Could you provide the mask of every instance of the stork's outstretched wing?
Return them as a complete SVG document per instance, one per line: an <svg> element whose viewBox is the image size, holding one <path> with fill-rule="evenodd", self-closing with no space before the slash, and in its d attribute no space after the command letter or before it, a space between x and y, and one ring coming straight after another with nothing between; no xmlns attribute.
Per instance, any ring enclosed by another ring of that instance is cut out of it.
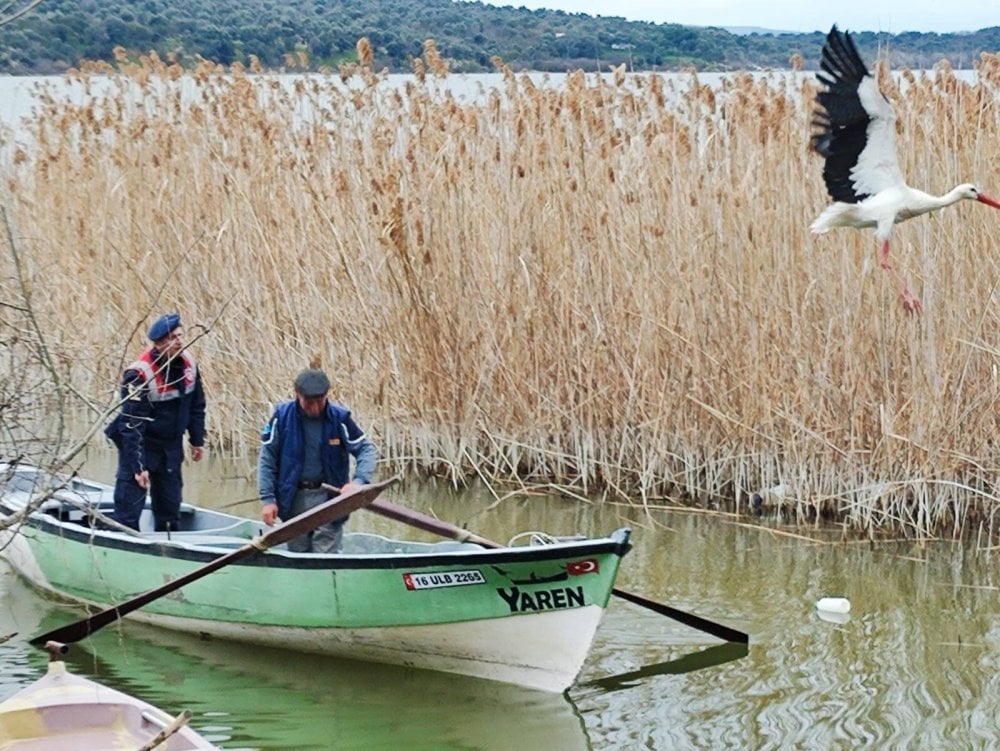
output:
<svg viewBox="0 0 1000 751"><path fill-rule="evenodd" d="M812 148L825 158L823 177L832 200L855 204L885 189L905 184L897 159L895 139L895 116L891 105L878 88L877 83L861 58L851 37L833 25L822 52L821 67L823 72L816 75L827 89L817 95L817 106L812 123L815 129L811 140Z"/></svg>

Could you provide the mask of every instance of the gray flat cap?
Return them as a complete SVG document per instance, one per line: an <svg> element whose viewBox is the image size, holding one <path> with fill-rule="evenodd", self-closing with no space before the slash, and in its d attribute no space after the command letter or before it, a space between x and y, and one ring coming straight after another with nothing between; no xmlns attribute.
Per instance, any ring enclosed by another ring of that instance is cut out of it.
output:
<svg viewBox="0 0 1000 751"><path fill-rule="evenodd" d="M328 392L330 388L330 381L327 375L322 370L316 369L306 369L299 373L295 380L294 386L297 393L307 398L315 398L325 396Z"/></svg>

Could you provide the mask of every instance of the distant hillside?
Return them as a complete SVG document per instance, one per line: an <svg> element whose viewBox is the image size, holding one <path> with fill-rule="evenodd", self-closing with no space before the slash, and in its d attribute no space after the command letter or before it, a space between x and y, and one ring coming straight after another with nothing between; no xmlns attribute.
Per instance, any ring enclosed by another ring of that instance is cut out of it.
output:
<svg viewBox="0 0 1000 751"><path fill-rule="evenodd" d="M425 39L432 38L453 72L492 71L491 57L498 56L516 70L566 71L571 69L600 70L623 63L634 69L673 70L693 67L702 71L788 67L793 55L800 55L810 69L816 65L824 37L819 33L732 33L723 29L647 23L553 11L505 7L451 0L79 0L44 0L36 10L0 30L0 73L59 73L85 59L111 60L117 45L136 55L154 50L163 57L172 55L187 65L202 57L222 63L247 62L253 54L268 68L333 66L355 60L357 39L368 36L374 48L374 66L396 72L410 71L412 58L421 56ZM859 34L861 53L872 60L877 49L889 49L893 66L927 67L946 57L955 67L970 68L983 51L1000 52L1000 26L964 34Z"/></svg>
<svg viewBox="0 0 1000 751"><path fill-rule="evenodd" d="M732 34L738 35L761 34L781 35L790 34L799 34L796 32L787 30L769 29L761 27L751 26L726 26L722 28Z"/></svg>

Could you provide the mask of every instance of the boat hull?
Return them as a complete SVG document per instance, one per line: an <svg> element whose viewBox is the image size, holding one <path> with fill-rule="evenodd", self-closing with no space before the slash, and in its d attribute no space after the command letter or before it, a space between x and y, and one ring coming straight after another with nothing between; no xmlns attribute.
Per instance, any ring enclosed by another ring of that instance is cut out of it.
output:
<svg viewBox="0 0 1000 751"><path fill-rule="evenodd" d="M174 630L264 646L458 674L519 685L548 692L561 692L573 684L589 653L590 641L556 635L595 633L603 613L603 608L592 606L568 611L554 611L515 618L487 619L417 626L358 628L295 628L284 626L252 626L240 623L211 621L136 613L134 619Z"/></svg>
<svg viewBox="0 0 1000 751"><path fill-rule="evenodd" d="M345 552L337 555L298 554L275 549L224 568L155 601L128 616L166 628L293 650L459 673L550 691L561 691L570 686L583 665L611 594L621 557L628 549L628 530L619 530L609 537L487 550L467 543L410 543L357 533L345 535ZM94 528L51 507L31 514L15 534L8 530L4 553L16 570L35 586L60 597L103 608L123 602L199 568L250 539L255 522L196 509L191 531L172 534L170 541L152 534L140 537ZM17 504L0 496L0 509L15 514ZM106 503L110 488L93 484L100 492L96 503Z"/></svg>

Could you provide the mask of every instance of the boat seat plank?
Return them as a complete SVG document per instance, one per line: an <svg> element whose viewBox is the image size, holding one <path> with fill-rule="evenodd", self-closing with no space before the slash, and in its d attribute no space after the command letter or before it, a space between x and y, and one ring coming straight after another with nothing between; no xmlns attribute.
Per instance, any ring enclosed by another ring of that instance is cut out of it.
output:
<svg viewBox="0 0 1000 751"><path fill-rule="evenodd" d="M149 532L142 534L144 538L158 542L170 542L200 547L206 547L232 549L240 548L248 543L248 538L226 535L220 535L206 534L202 532L173 532L169 533L165 532Z"/></svg>

